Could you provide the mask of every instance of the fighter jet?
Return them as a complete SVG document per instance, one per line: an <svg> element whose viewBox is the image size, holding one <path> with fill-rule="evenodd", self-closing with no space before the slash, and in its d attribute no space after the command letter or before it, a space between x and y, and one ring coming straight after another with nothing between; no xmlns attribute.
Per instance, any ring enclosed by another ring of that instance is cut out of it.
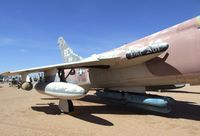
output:
<svg viewBox="0 0 200 136"><path fill-rule="evenodd" d="M200 84L200 64L199 60L200 56L200 15L184 22L163 30L154 34L124 45L120 47L100 54L96 54L84 59L76 54L67 44L61 36L58 40L58 44L65 63L46 66L1 73L4 75L21 75L23 83L21 85L21 89L27 90L31 90L33 85L25 79L29 73L44 72L44 79L36 83L34 87L38 92L58 98L59 98L59 104L58 106L61 111L67 113L73 111L73 104L71 100L83 98L89 90L94 89L99 90L96 95L132 104L137 107L154 111L166 113L171 111L170 104L174 101L173 98L147 94L145 92L152 88L157 88L180 87L179 84L184 84L188 83L191 85L196 85Z"/></svg>

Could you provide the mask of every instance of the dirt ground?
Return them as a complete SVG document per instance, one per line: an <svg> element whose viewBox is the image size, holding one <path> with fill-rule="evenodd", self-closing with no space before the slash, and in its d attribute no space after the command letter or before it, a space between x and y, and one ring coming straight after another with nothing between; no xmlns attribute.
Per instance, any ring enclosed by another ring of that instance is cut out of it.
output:
<svg viewBox="0 0 200 136"><path fill-rule="evenodd" d="M81 100L77 100L73 101L75 106L75 112L69 115L61 113L57 107L58 99L40 94L33 90L29 92L17 89L4 84L5 85L0 84L0 136L7 136L63 136L109 136L113 135L118 136L148 136L150 135L155 136L160 135L168 136L172 135L181 136L200 136L200 86L188 87L172 91L170 90L159 93L153 92L155 94L170 96L178 101L173 106L173 111L168 114L161 114L147 111L131 107L124 106L116 103L112 103L106 100L103 100L93 95L94 92L89 92L88 96Z"/></svg>

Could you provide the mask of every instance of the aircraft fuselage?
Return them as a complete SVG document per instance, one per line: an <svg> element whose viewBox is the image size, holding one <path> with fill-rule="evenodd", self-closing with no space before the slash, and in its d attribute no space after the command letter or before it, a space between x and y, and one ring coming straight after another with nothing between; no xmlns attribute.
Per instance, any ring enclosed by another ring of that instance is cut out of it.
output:
<svg viewBox="0 0 200 136"><path fill-rule="evenodd" d="M110 51L100 54L98 56L120 57L121 59L113 64L111 64L111 68L107 69L85 69L84 71L85 75L77 77L74 80L71 76L69 79L71 78L79 84L89 84L95 88L130 88L134 86L140 87L141 86L162 85L166 85L182 83L200 84L200 65L199 61L200 55L200 17L197 17L166 29L146 37L124 45L120 47ZM166 51L157 57L154 58L143 63L137 63L136 59L127 58L127 53L132 49L136 47L143 46L147 46L154 43L160 43L162 42L166 43L170 46ZM86 80L80 80L80 78L84 79Z"/></svg>

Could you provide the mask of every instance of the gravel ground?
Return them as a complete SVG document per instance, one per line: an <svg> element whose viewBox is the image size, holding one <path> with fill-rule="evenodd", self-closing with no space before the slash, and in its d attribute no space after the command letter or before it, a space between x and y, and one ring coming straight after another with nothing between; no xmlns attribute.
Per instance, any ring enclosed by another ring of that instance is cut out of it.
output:
<svg viewBox="0 0 200 136"><path fill-rule="evenodd" d="M42 95L33 90L30 92L16 89L5 84L0 84L0 130L1 136L33 136L37 135L42 136L79 136L109 136L113 135L118 136L128 136L163 135L168 136L173 135L190 136L199 136L200 132L200 86L196 86L192 87L188 86L178 90L168 90L160 93L154 92L152 93L167 96L171 96L178 101L173 106L173 111L168 114L160 114L122 105L118 103L113 103L109 101L100 99L93 95L93 91L89 92L88 96L81 100L74 100L75 111L70 114L64 114L60 112L57 106L58 102L58 99Z"/></svg>

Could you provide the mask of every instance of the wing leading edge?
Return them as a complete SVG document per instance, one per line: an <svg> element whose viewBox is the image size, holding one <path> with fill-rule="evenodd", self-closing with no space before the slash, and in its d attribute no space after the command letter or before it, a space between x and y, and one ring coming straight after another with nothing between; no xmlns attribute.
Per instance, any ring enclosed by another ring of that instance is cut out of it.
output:
<svg viewBox="0 0 200 136"><path fill-rule="evenodd" d="M85 59L84 60L70 63L64 63L52 65L45 66L32 68L28 69L24 69L20 70L7 72L1 73L2 75L9 76L16 75L24 73L29 73L42 72L47 71L51 69L63 69L80 68L101 68L106 69L104 68L109 68L109 65L107 65L103 63L96 58L92 57Z"/></svg>
<svg viewBox="0 0 200 136"><path fill-rule="evenodd" d="M53 69L63 69L82 68L95 68L104 69L111 68L126 67L129 65L135 65L143 63L158 56L168 49L168 47L169 47L167 43L162 43L160 44L152 45L140 48L136 48L131 50L123 50L117 53L115 53L115 50L105 53L97 55L92 55L92 56L82 60L74 62L58 64L40 67L37 67L28 69L24 69L16 71L6 72L0 74L8 76L16 75L20 75L24 73L28 74L31 73L40 72L44 72Z"/></svg>

